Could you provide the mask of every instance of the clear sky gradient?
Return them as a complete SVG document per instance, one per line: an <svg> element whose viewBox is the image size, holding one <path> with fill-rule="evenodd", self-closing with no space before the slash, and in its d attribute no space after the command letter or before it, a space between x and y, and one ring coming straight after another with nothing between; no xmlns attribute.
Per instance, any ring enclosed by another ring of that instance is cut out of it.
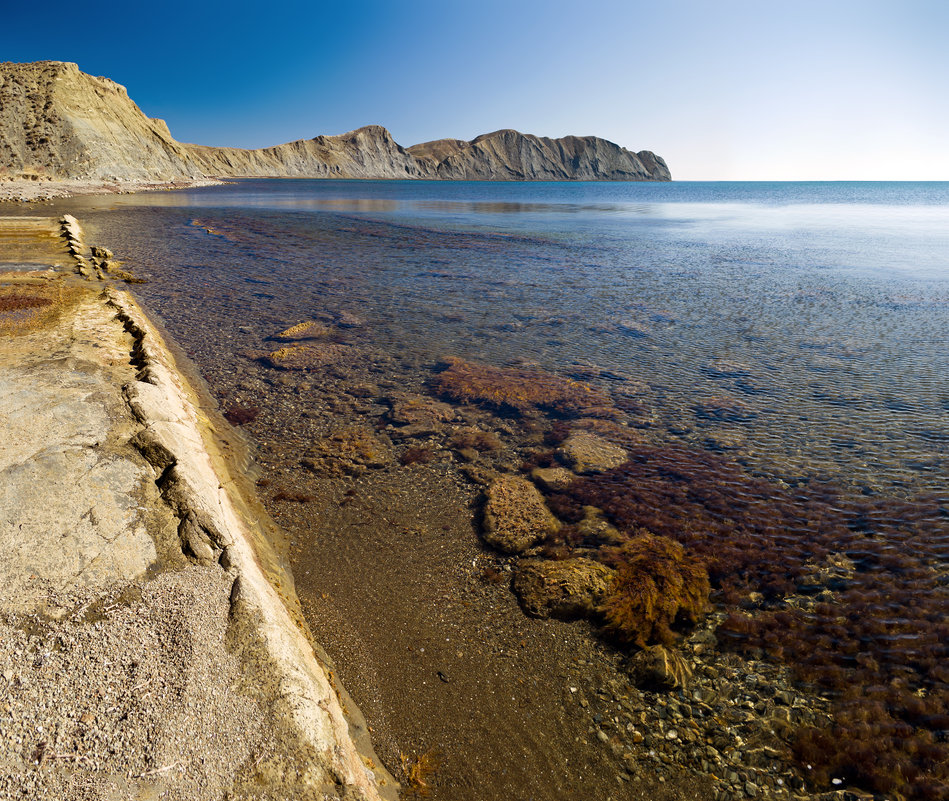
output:
<svg viewBox="0 0 949 801"><path fill-rule="evenodd" d="M177 140L252 148L347 131L372 122L386 126L403 146L443 137L469 138L503 127L548 136L599 135L634 150L650 149L665 157L676 180L949 180L949 0L629 0L622 2L391 0L180 2L106 4L44 1L40 4L4 2L0 20L0 61L62 60L125 85L146 114L166 119Z"/></svg>

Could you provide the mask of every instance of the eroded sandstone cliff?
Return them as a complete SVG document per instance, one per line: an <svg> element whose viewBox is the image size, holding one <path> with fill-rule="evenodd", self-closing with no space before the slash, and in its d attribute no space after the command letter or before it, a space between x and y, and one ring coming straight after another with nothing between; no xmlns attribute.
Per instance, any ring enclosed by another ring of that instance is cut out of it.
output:
<svg viewBox="0 0 949 801"><path fill-rule="evenodd" d="M635 153L598 137L568 137L552 139L502 129L470 141L447 139L402 148L384 127L372 125L338 136L320 136L256 150L177 143L163 120L148 118L129 97L125 88L106 78L96 78L81 72L76 64L50 61L22 64L0 63L0 175L43 175L58 179L166 181L206 177L283 177L504 180L670 180L665 162L650 151Z"/></svg>
<svg viewBox="0 0 949 801"><path fill-rule="evenodd" d="M44 174L54 178L170 180L194 175L187 150L173 139L164 121L148 118L129 97L125 88L110 80L86 75L75 64L60 62L38 62L24 64L0 63L0 167L13 174Z"/></svg>

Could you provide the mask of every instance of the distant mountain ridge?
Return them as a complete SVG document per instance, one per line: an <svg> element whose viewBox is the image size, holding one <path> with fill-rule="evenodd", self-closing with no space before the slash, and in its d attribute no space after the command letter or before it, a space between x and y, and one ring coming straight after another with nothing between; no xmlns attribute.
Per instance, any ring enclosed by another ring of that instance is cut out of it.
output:
<svg viewBox="0 0 949 801"><path fill-rule="evenodd" d="M506 129L480 136L471 141L444 139L402 148L385 128L373 124L339 136L322 136L255 150L186 144L175 141L164 121L147 117L118 83L82 73L75 63L47 61L22 64L0 63L0 172L11 174L38 172L60 179L80 179L168 181L204 177L287 177L500 180L578 180L667 181L672 179L664 160L650 151L632 152L604 139L590 136L549 139Z"/></svg>

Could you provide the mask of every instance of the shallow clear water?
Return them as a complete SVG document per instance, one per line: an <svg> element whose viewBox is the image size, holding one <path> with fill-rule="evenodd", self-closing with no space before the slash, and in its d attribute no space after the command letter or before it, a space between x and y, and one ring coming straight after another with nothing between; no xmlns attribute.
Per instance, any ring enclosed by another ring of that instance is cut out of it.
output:
<svg viewBox="0 0 949 801"><path fill-rule="evenodd" d="M630 532L638 526L678 539L708 562L720 609L752 611L719 627L721 640L752 656L797 664L802 680L836 694L837 730L813 746L820 755L840 743L840 765L873 752L905 760L908 777L934 770L917 756L929 748L949 710L946 562L949 558L949 382L949 183L558 184L282 180L250 181L192 191L71 200L61 205L81 218L92 242L106 244L148 283L134 288L199 364L218 396L288 409L279 439L262 426L257 436L268 463L298 466L305 447L334 424L355 423L373 430L392 426L384 407L402 391L426 395L450 356L500 366L518 365L582 381L610 398L619 426L596 428L630 449L625 467L549 500L568 522L583 502L601 506ZM276 333L310 318L327 321L361 361L313 379L283 376L259 363ZM367 380L387 386L388 398L365 402L366 419L343 420L333 383L358 389ZM884 694L883 729L866 727L865 687ZM536 418L525 425L516 458L528 458L538 440ZM582 552L609 560L609 548Z"/></svg>
<svg viewBox="0 0 949 801"><path fill-rule="evenodd" d="M356 310L371 323L366 335L374 345L417 364L430 364L451 354L502 365L525 359L557 372L582 375L614 394L633 394L649 408L660 437L728 451L776 477L830 476L867 488L941 489L949 438L949 347L949 184L894 183L566 184L312 181L251 181L193 191L74 201L77 211L141 273L152 273L161 286L141 290L157 301L173 280L176 295L196 297L209 313L209 328L258 320L276 330L322 311ZM105 216L91 212L105 205L114 210Z"/></svg>

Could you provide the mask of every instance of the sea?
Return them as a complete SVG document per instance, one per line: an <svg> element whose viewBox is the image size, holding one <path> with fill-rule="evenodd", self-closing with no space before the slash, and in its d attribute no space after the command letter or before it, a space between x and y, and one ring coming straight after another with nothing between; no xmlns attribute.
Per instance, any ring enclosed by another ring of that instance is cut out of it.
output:
<svg viewBox="0 0 949 801"><path fill-rule="evenodd" d="M921 799L944 779L946 746L949 517L949 182L783 182L559 183L283 180L249 180L182 191L74 199L59 204L80 218L92 241L107 244L142 283L131 287L195 361L220 401L266 415L268 395L301 378L267 364L266 355L282 346L272 337L301 322L317 321L336 330L335 342L352 346L368 366L357 378L368 401L339 406L339 418L376 432L392 428L385 395L398 391L440 400L437 377L458 361L583 383L611 400L617 415L590 429L629 447L631 465L659 465L643 479L676 486L660 493L669 514L658 531L705 555L745 545L726 542L733 529L765 555L739 569L720 565L712 575L712 599L731 622L719 643L759 659L810 664L798 680L844 703L830 740L848 738L856 728L906 763L898 781L853 771L850 780L876 791L901 787ZM299 428L284 423L279 436L245 424L265 463L295 464L306 450L316 416L329 427L336 401L320 395L326 368L314 368L294 391ZM509 425L518 459L544 449L540 434L575 424L541 404L524 429ZM864 689L874 686L888 711L878 720L854 711L860 703L843 689L842 671ZM628 482L637 472L610 474L618 494L639 491ZM714 541L690 529L690 520L715 520ZM773 501L780 514L766 524L749 518ZM345 385L347 365L334 365L330 377ZM799 649L775 646L782 637L807 642ZM515 410L496 407L499 417L515 418ZM614 522L649 527L629 517Z"/></svg>

